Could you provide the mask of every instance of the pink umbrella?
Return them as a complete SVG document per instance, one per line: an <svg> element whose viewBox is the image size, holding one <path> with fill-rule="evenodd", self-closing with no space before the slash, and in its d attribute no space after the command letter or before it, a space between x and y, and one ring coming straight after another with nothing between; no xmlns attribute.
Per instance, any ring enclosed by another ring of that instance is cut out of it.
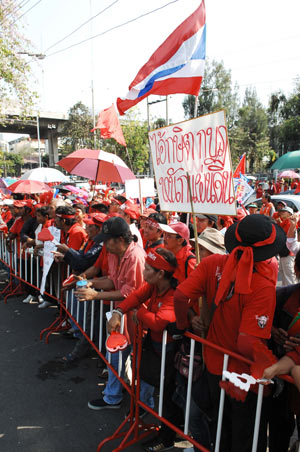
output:
<svg viewBox="0 0 300 452"><path fill-rule="evenodd" d="M78 187L75 187L71 185L65 185L64 188L65 189L83 198L87 198L88 196L88 192L85 190Z"/></svg>
<svg viewBox="0 0 300 452"><path fill-rule="evenodd" d="M295 172L295 171L290 170L286 170L282 172L279 176L279 177L295 179L300 179L300 174Z"/></svg>
<svg viewBox="0 0 300 452"><path fill-rule="evenodd" d="M58 164L67 171L72 174L87 178L94 181L111 182L119 182L123 183L127 180L131 179L135 179L135 176L122 159L115 155L101 150L82 149L73 152L63 159L58 162Z"/></svg>

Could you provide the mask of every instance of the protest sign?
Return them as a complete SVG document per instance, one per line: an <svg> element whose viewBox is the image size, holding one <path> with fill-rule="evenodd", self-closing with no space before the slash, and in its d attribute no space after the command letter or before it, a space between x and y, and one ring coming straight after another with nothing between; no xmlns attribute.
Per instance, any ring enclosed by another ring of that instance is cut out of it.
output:
<svg viewBox="0 0 300 452"><path fill-rule="evenodd" d="M247 177L242 174L241 173L239 178L234 178L234 184L236 199L241 205L244 205L245 203L254 192L254 189L248 184L248 180Z"/></svg>
<svg viewBox="0 0 300 452"><path fill-rule="evenodd" d="M125 190L127 198L131 198L133 199L143 197L141 198L147 197L151 197L155 196L154 182L154 178L144 178L142 179L138 179L126 180L125 183Z"/></svg>
<svg viewBox="0 0 300 452"><path fill-rule="evenodd" d="M191 201L188 180L189 175L194 213L209 213L229 215L235 215L236 211L231 162L227 130L224 111L218 112L166 127L149 132L149 138L161 211L191 212Z"/></svg>
<svg viewBox="0 0 300 452"><path fill-rule="evenodd" d="M43 272L40 290L41 295L43 295L45 288L46 279L50 269L54 260L53 251L56 251L56 244L60 242L60 239L61 231L54 226L50 226L49 229L53 237L53 241L46 241L44 242L43 265Z"/></svg>

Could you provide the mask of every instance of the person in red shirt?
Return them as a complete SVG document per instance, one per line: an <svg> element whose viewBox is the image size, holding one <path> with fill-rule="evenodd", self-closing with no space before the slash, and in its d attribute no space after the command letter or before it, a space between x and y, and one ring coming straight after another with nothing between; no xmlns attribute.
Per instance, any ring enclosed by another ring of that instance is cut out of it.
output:
<svg viewBox="0 0 300 452"><path fill-rule="evenodd" d="M166 217L162 214L157 212L150 214L143 224L144 239L146 240L145 248L144 248L147 253L151 250L155 250L160 247L163 247L163 242L162 231L159 224L167 224Z"/></svg>
<svg viewBox="0 0 300 452"><path fill-rule="evenodd" d="M282 179L278 179L275 185L276 186L277 194L281 193L281 192L283 189L283 185L284 181Z"/></svg>
<svg viewBox="0 0 300 452"><path fill-rule="evenodd" d="M120 331L121 319L122 315L133 309L138 309L136 316L137 320L142 322L143 326L148 329L152 348L154 354L161 354L163 332L169 323L175 322L175 316L173 298L174 290L177 284L173 276L177 265L175 255L170 251L159 247L156 251L150 251L147 256L145 264L144 275L145 284L139 289L130 294L125 300L121 302L113 313L108 325L109 334L113 331ZM181 412L177 405L172 401L172 396L175 390L175 370L173 365L166 365L163 411L163 416L172 423L178 426L181 419ZM144 450L149 451L164 450L174 445L176 432L172 430L163 424L157 436L143 444ZM174 347L172 336L167 334L167 353L169 357L168 362L172 362ZM141 394L144 386L148 387L152 384L156 384L148 377L146 382L141 379ZM154 372L158 375L160 374L160 365ZM154 402L152 398L150 408L154 408ZM153 397L154 387L150 386Z"/></svg>
<svg viewBox="0 0 300 452"><path fill-rule="evenodd" d="M285 247L280 254L279 268L279 272L281 276L282 284L284 286L294 284L296 283L296 279L294 269L295 256L289 251L287 247ZM289 230L291 223L289 219L294 213L292 208L288 207L289 206L284 206L278 210L278 217L276 220L277 224L284 230L285 234L287 234Z"/></svg>
<svg viewBox="0 0 300 452"><path fill-rule="evenodd" d="M12 214L8 206L9 205L3 205L1 209L1 217L4 222L5 223L6 223L12 218Z"/></svg>
<svg viewBox="0 0 300 452"><path fill-rule="evenodd" d="M262 197L264 191L263 188L263 183L259 183L257 188L256 191L256 199L258 199Z"/></svg>
<svg viewBox="0 0 300 452"><path fill-rule="evenodd" d="M277 262L274 256L281 250L285 243L285 232L267 217L260 215L249 215L239 222L232 225L225 234L225 246L231 255L223 256L217 254L207 257L199 264L186 281L179 285L174 295L174 304L178 329L185 329L191 323L187 316L189 308L189 300L196 296L206 296L208 306L211 311L212 318L206 340L253 360L253 348L256 343L264 343L270 336L276 302ZM256 408L256 395L250 390L244 402L238 402L230 397L226 397L221 451L248 452L252 450L253 431ZM215 428L219 401L219 383L222 375L223 363L223 354L215 349L204 346L204 357L213 412L213 421ZM230 357L228 367L230 372L251 374L249 365ZM259 440L259 450L266 450L266 415L262 412L261 433Z"/></svg>
<svg viewBox="0 0 300 452"><path fill-rule="evenodd" d="M146 254L144 250L134 242L129 226L124 219L118 216L109 218L103 225L101 233L95 237L95 241L104 243L108 252L108 273L107 277L101 278L96 278L91 281L90 287L77 290L75 293L79 301L101 300L114 301L116 306L126 297L136 289L142 286L143 282L143 271ZM107 408L120 408L122 399L122 386L111 370L109 369L108 381L105 389L103 398L94 400L88 403L89 408L99 410ZM126 319L124 330L129 344L134 330L132 320L131 314ZM122 375L124 375L126 360L130 352L130 347L127 347L122 353ZM118 356L112 355L111 363L117 371L118 369Z"/></svg>
<svg viewBox="0 0 300 452"><path fill-rule="evenodd" d="M76 250L80 250L86 242L87 238L87 234L84 228L81 227L77 222L75 216L75 209L71 207L67 206L58 206L55 212L55 223L56 227L62 231L62 236L61 243L65 243L69 248Z"/></svg>
<svg viewBox="0 0 300 452"><path fill-rule="evenodd" d="M275 208L272 202L271 203L271 198L270 194L266 193L262 196L262 205L259 213L262 215L269 216L267 217L272 217L275 212Z"/></svg>
<svg viewBox="0 0 300 452"><path fill-rule="evenodd" d="M177 279L179 283L183 282L187 277L194 269L196 265L196 256L192 253L190 244L189 243L190 237L190 233L189 229L187 225L181 222L177 222L167 225L161 224L159 225L163 232L164 247L170 251L176 256L177 262L177 267L173 275L175 279Z"/></svg>

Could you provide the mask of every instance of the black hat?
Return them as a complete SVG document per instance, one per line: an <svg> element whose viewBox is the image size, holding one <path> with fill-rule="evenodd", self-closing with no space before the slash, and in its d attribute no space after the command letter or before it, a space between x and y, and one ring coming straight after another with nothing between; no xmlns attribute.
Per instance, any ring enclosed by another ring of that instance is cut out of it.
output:
<svg viewBox="0 0 300 452"><path fill-rule="evenodd" d="M196 218L197 217L200 219L207 219L211 221L212 222L216 223L218 219L217 215L209 214L196 214Z"/></svg>
<svg viewBox="0 0 300 452"><path fill-rule="evenodd" d="M96 236L94 237L93 241L97 243L105 242L107 240L111 238L115 238L120 237L129 232L130 232L129 226L126 222L122 217L112 217L103 223L103 224L101 232Z"/></svg>
<svg viewBox="0 0 300 452"><path fill-rule="evenodd" d="M276 224L268 217L264 215L248 215L239 222L229 227L225 234L225 247L230 252L239 246L246 247L252 247L253 251L253 259L257 262L269 259L279 253L285 245L286 241L286 235L282 228ZM263 242L269 238L274 231L275 233L274 240L270 244L255 246L256 243Z"/></svg>

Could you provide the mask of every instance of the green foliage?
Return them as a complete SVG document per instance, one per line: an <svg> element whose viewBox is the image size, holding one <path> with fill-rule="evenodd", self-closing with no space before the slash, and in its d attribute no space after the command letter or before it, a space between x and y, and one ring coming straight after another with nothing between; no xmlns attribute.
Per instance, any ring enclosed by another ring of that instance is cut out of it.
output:
<svg viewBox="0 0 300 452"><path fill-rule="evenodd" d="M233 160L236 162L239 156L246 152L246 157L249 165L249 169L251 172L260 170L274 158L274 152L271 147L268 132L268 119L267 112L259 101L255 90L247 89L245 93L245 97L243 102L243 106L238 110L239 117L230 137L230 146L231 152L234 157Z"/></svg>
<svg viewBox="0 0 300 452"><path fill-rule="evenodd" d="M8 176L17 177L21 176L21 169L24 163L23 158L20 154L8 153L10 152L4 152L0 151L0 177L4 177Z"/></svg>
<svg viewBox="0 0 300 452"><path fill-rule="evenodd" d="M3 116L9 106L18 107L24 115L28 113L36 98L36 93L32 92L29 87L30 66L22 55L28 53L32 52L30 42L20 33L17 19L19 14L15 12L20 9L16 0L1 0L0 7L0 122Z"/></svg>
<svg viewBox="0 0 300 452"><path fill-rule="evenodd" d="M293 92L288 98L281 92L277 92L272 94L270 99L268 111L271 142L274 148L279 156L287 152L300 149L300 81L298 78L295 83Z"/></svg>
<svg viewBox="0 0 300 452"><path fill-rule="evenodd" d="M214 59L211 63L207 59L205 67L205 71L198 99L197 117L209 113L211 113L225 108L228 128L230 131L236 122L239 105L238 86L232 87L231 71L227 70L224 66L223 62L216 62ZM188 95L183 102L183 106L186 118L194 118L195 101L195 97Z"/></svg>
<svg viewBox="0 0 300 452"><path fill-rule="evenodd" d="M90 131L93 127L93 118L87 106L86 106L81 102L77 102L74 106L70 108L68 121L65 125L62 133L61 144L60 149L61 147L62 157L63 157L74 151L78 149L83 148L94 149L94 135ZM97 144L99 148L99 140Z"/></svg>

